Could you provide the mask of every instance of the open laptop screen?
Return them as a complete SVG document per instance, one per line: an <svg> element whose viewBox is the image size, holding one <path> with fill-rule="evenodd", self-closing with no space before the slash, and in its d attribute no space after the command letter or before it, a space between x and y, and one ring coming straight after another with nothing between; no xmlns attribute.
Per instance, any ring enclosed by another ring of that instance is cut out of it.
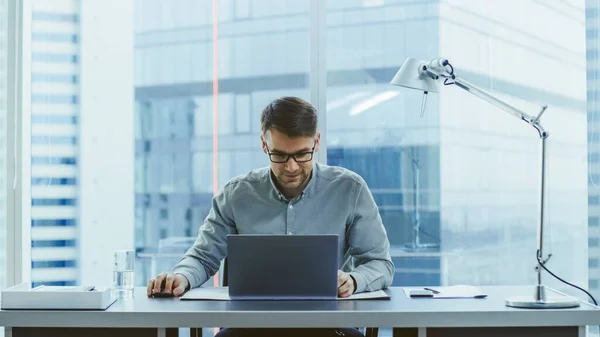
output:
<svg viewBox="0 0 600 337"><path fill-rule="evenodd" d="M338 235L228 235L228 272L229 294L232 299L329 299L337 297L338 244Z"/></svg>

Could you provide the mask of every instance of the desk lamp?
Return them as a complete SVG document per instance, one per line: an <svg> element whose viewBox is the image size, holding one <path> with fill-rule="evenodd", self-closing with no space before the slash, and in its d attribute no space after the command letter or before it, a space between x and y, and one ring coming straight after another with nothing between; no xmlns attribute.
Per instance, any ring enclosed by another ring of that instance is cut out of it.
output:
<svg viewBox="0 0 600 337"><path fill-rule="evenodd" d="M540 118L548 106L542 106L540 112L534 117L527 114L494 96L490 93L455 75L454 69L447 59L441 58L434 59L428 62L409 58L408 57L389 84L423 91L425 96L430 92L438 92L437 80L443 80L444 85L455 85L501 109L532 126L536 131L541 141L541 177L540 181L541 185L539 198L540 206L537 251L537 284L534 290L533 296L510 297L505 300L505 304L510 307L543 309L544 308L566 308L579 306L579 301L574 298L558 294L554 296L547 296L545 287L542 283L542 273L543 265L548 261L549 257L544 260L543 255L543 240L545 200L544 201L545 185L546 141L549 135L540 124Z"/></svg>

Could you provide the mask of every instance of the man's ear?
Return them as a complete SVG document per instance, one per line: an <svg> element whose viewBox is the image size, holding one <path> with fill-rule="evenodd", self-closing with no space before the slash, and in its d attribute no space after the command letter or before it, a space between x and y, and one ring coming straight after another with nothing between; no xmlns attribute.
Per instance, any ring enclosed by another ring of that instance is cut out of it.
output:
<svg viewBox="0 0 600 337"><path fill-rule="evenodd" d="M263 135L260 136L261 141L261 145L264 153L266 154L268 153L267 150L266 143L265 139Z"/></svg>
<svg viewBox="0 0 600 337"><path fill-rule="evenodd" d="M315 139L315 147L314 151L317 152L318 152L320 145L320 132L317 132Z"/></svg>

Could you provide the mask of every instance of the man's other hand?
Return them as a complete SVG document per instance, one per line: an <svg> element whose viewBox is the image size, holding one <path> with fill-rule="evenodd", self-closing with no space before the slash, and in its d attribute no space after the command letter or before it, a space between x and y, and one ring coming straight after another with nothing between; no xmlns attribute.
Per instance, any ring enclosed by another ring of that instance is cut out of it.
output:
<svg viewBox="0 0 600 337"><path fill-rule="evenodd" d="M338 296L343 298L348 297L353 294L356 288L356 286L354 280L350 275L349 273L344 272L340 270L338 270Z"/></svg>
<svg viewBox="0 0 600 337"><path fill-rule="evenodd" d="M185 276L181 274L167 273L163 272L153 279L148 281L147 290L147 296L151 297L155 294L171 294L176 297L183 295L186 291L187 287L189 286L189 282Z"/></svg>

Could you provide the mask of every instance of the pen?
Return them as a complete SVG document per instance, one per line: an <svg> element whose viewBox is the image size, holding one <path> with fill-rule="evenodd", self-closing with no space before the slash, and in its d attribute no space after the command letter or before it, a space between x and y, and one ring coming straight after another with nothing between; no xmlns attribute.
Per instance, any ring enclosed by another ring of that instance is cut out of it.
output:
<svg viewBox="0 0 600 337"><path fill-rule="evenodd" d="M428 290L434 293L435 294L439 294L440 292L434 289L428 288L426 287L422 289L427 290Z"/></svg>

